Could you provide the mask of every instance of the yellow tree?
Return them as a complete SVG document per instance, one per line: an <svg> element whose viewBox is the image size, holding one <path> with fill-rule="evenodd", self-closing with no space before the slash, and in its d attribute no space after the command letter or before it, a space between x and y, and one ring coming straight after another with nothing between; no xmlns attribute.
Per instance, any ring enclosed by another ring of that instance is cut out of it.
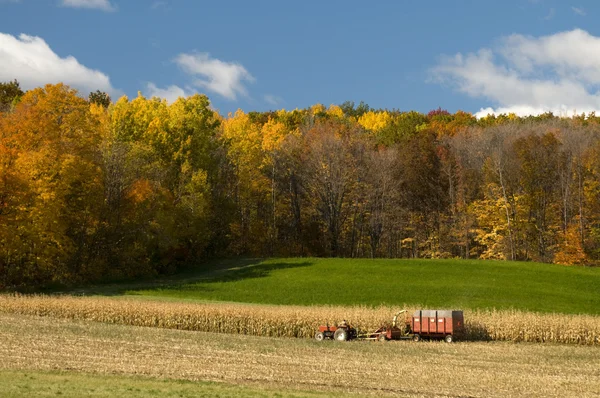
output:
<svg viewBox="0 0 600 398"><path fill-rule="evenodd" d="M171 163L175 212L177 220L173 234L179 237L178 249L185 249L189 260L201 258L208 243L211 238L211 232L209 228L211 198L210 193L211 189L210 176L214 176L217 167L216 156L216 136L220 121L217 114L210 109L210 105L207 96L197 94L186 98L180 98L169 107L168 135L163 141L166 152L165 158ZM218 218L218 213L213 215Z"/></svg>
<svg viewBox="0 0 600 398"><path fill-rule="evenodd" d="M139 94L132 102L123 96L111 109L110 127L111 133L105 146L104 167L106 171L107 202L112 207L108 217L107 241L114 242L106 248L121 265L121 271L127 274L132 270L170 272L175 270L178 264L197 260L204 254L204 250L211 237L209 225L211 200L209 179L217 167L215 153L217 128L220 122L217 114L210 109L210 103L205 95L197 95L179 99L170 105L158 98L148 99Z"/></svg>
<svg viewBox="0 0 600 398"><path fill-rule="evenodd" d="M69 282L82 277L87 271L84 265L97 222L98 209L101 204L101 180L96 162L99 139L98 118L92 114L88 103L67 86L58 84L32 90L25 94L13 112L2 119L3 144L9 143L10 155L7 161L3 162L3 174L7 183L18 181L21 193L26 192L26 200L23 196L6 211L11 214L12 224L4 218L1 222L5 246L12 252L2 254L10 258L8 267L20 267L20 280L12 283L30 284L45 283L52 281Z"/></svg>
<svg viewBox="0 0 600 398"><path fill-rule="evenodd" d="M278 205L276 177L282 166L278 164L276 155L280 150L287 136L291 134L299 135L297 128L290 132L284 123L271 117L261 128L262 142L262 148L265 153L263 161L263 170L270 175L271 183L271 213L269 229L270 252L274 253L274 246L278 233L277 229Z"/></svg>
<svg viewBox="0 0 600 398"><path fill-rule="evenodd" d="M371 132L376 133L389 126L392 121L392 116L386 111L376 112L371 110L371 111L365 113L358 118L358 122L362 127Z"/></svg>
<svg viewBox="0 0 600 398"><path fill-rule="evenodd" d="M263 148L262 130L260 126L250 120L249 115L240 110L223 121L221 138L228 149L228 158L233 166L235 177L234 196L238 215L231 226L232 239L236 244L232 249L238 253L249 252L256 253L260 251L266 243L264 238L267 236L269 213L264 211L266 203L270 203L271 184L263 169L267 163L265 150Z"/></svg>
<svg viewBox="0 0 600 398"><path fill-rule="evenodd" d="M328 109L327 108L326 114L332 117L338 118L340 119L344 118L344 113L341 107L337 105L333 104L331 104Z"/></svg>

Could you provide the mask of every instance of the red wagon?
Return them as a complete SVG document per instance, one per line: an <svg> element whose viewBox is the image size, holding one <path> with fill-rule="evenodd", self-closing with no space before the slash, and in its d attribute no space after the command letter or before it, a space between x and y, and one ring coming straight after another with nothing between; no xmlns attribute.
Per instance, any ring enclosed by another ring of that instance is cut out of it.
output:
<svg viewBox="0 0 600 398"><path fill-rule="evenodd" d="M457 336L460 337L464 330L464 320L463 311L439 310L416 310L413 314L410 324L411 332L412 330L413 340L418 341L423 337L444 339L447 342L452 342Z"/></svg>

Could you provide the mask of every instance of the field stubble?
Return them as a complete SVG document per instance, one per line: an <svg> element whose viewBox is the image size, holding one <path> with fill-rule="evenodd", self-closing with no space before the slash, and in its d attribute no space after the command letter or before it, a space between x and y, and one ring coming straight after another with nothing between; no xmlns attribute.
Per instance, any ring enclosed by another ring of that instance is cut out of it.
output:
<svg viewBox="0 0 600 398"><path fill-rule="evenodd" d="M308 338L312 337L318 325L326 323L334 324L345 318L361 331L369 331L390 322L393 315L400 308L382 307L357 307L315 306L311 307L237 304L233 303L192 303L96 297L26 295L0 295L0 313L45 316L67 319L92 321L115 324L222 333L250 335L254 336ZM587 315L543 314L505 310L465 310L466 333L464 339L474 341L499 341L568 343L586 345L600 345L600 317ZM409 313L416 308L408 306Z"/></svg>
<svg viewBox="0 0 600 398"><path fill-rule="evenodd" d="M110 375L132 375L165 379L217 381L260 389L286 391L314 391L368 395L459 397L566 396L590 397L600 395L600 348L570 345L487 342L446 344L441 342L422 343L404 342L377 343L373 342L319 342L303 339L283 339L135 327L102 324L93 322L3 314L0 319L0 370L62 371Z"/></svg>

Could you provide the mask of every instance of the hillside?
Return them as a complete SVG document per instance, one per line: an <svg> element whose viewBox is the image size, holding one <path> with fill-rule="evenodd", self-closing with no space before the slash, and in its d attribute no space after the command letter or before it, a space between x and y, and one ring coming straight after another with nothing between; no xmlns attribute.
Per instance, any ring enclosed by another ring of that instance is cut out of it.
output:
<svg viewBox="0 0 600 398"><path fill-rule="evenodd" d="M429 307L478 309L482 308L513 309L542 312L600 314L600 268L567 267L558 265L534 263L464 260L319 259L313 258L289 258L264 260L228 260L212 264L213 271L148 288L124 290L122 294L166 298L292 305L401 305L408 304Z"/></svg>
<svg viewBox="0 0 600 398"><path fill-rule="evenodd" d="M439 258L504 259L572 265L600 265L600 117L594 114L570 119L552 116L480 118L459 110L453 114L440 108L427 113L378 109L350 104L325 106L318 104L302 109L220 115L205 95L191 95L171 103L141 96L112 101L98 92L87 101L66 84L51 84L22 92L16 82L0 84L0 91L18 92L5 112L0 111L0 146L2 191L0 229L0 290L32 291L59 285L86 284L173 274L207 258L226 258L233 255L266 257L395 258ZM69 118L50 117L60 113L70 114Z"/></svg>

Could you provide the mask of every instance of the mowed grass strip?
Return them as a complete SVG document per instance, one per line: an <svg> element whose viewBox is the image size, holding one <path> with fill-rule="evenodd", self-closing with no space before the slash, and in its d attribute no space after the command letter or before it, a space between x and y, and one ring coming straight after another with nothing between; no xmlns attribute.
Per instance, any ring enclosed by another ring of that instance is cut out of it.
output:
<svg viewBox="0 0 600 398"><path fill-rule="evenodd" d="M280 389L261 388L229 383L154 378L124 374L119 375L82 373L74 371L4 370L0 370L0 397L5 398L43 397L79 398L84 397L107 398L121 397L134 398L159 397L164 398L239 398L284 398L318 398L343 396L332 392L288 391ZM346 397L354 395L342 395Z"/></svg>
<svg viewBox="0 0 600 398"><path fill-rule="evenodd" d="M290 258L263 260L230 260L213 263L211 267L220 271L197 276L195 280L189 276L183 281L146 289L129 289L122 294L185 299L292 305L335 305L339 306L366 305L370 306L416 304L429 308L460 309L513 309L536 312L588 314L600 315L600 268L569 267L551 264L494 261L452 260L341 259Z"/></svg>
<svg viewBox="0 0 600 398"><path fill-rule="evenodd" d="M256 390L297 392L300 396L304 391L334 394L347 393L376 396L523 396L542 397L565 396L591 397L600 394L600 347L499 343L388 342L318 342L311 340L266 338L135 327L15 315L0 315L0 368L11 372L28 370L41 371L67 371L73 374L117 375L121 376L134 375L160 379L222 382Z"/></svg>
<svg viewBox="0 0 600 398"><path fill-rule="evenodd" d="M373 331L384 324L390 324L392 316L402 307L384 307L294 306L285 306L227 303L206 303L159 301L101 297L0 295L0 313L44 316L56 318L92 321L105 323L197 331L272 337L312 338L319 325L327 323L333 325L344 319L363 332ZM488 340L524 342L566 343L588 345L600 345L600 317L587 315L544 314L510 310L475 310L465 312L466 340L475 341ZM410 315L414 308L406 307Z"/></svg>

